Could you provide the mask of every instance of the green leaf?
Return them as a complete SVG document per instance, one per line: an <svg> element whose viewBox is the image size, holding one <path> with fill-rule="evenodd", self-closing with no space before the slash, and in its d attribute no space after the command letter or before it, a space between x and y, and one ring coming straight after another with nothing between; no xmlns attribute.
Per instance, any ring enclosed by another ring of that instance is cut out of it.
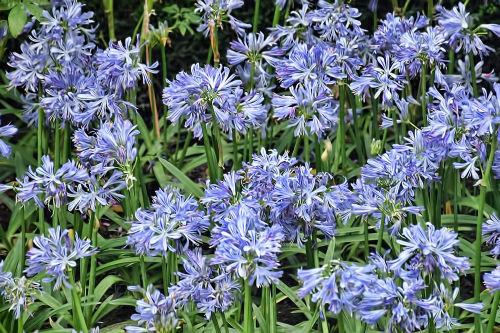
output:
<svg viewBox="0 0 500 333"><path fill-rule="evenodd" d="M23 5L19 4L18 4L10 11L8 17L9 29L11 33L14 37L17 37L22 31L27 21L27 16Z"/></svg>
<svg viewBox="0 0 500 333"><path fill-rule="evenodd" d="M298 297L295 290L293 290L284 283L280 281L276 286L279 290L293 302L307 318L307 319L311 319L312 317L311 312L304 302ZM279 294L276 298L280 299Z"/></svg>
<svg viewBox="0 0 500 333"><path fill-rule="evenodd" d="M30 2L25 2L24 5L32 15L36 17L39 21L44 10L34 3Z"/></svg>
<svg viewBox="0 0 500 333"><path fill-rule="evenodd" d="M185 191L186 191L198 198L203 197L204 193L200 186L195 183L176 167L173 164L162 158L159 158L160 163L164 166L166 170L170 172L180 183Z"/></svg>

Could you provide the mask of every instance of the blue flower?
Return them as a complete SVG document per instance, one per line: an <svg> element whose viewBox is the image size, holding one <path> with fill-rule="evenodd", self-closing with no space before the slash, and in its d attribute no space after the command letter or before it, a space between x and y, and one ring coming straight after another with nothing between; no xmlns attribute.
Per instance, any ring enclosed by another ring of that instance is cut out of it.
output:
<svg viewBox="0 0 500 333"><path fill-rule="evenodd" d="M64 286L70 289L73 287L68 280L68 272L76 266L79 259L93 255L98 252L96 248L91 249L91 244L89 240L81 240L75 232L73 240L70 236L69 230L63 230L58 226L56 230L52 228L48 230L49 236L38 236L33 239L34 246L27 252L27 267L25 271L28 276L32 276L44 271L49 277L43 278L42 282L50 282L55 280L54 291Z"/></svg>
<svg viewBox="0 0 500 333"><path fill-rule="evenodd" d="M500 255L500 220L497 216L495 212L493 212L489 219L488 218L484 224L483 222L482 231L482 235L487 236L484 240L485 243L494 246L490 253L496 257Z"/></svg>
<svg viewBox="0 0 500 333"><path fill-rule="evenodd" d="M403 235L406 240L399 239L396 241L404 247L397 258L389 262L390 267L393 271L400 268L406 263L409 270L421 271L425 274L433 274L436 270L440 273L442 278L452 281L458 280L458 272L466 271L471 267L467 257L456 257L454 248L460 243L456 233L445 228L437 230L432 224L427 223L427 230L423 229L420 225L414 225L403 229Z"/></svg>
<svg viewBox="0 0 500 333"><path fill-rule="evenodd" d="M232 41L230 44L231 48L228 50L227 57L229 64L234 66L244 62L255 64L256 69L265 72L263 61L273 66L277 66L280 57L285 54L285 50L275 47L275 42L269 35L266 39L262 32L257 33L252 33L244 34L242 39L240 38L236 41ZM264 49L269 48L269 51Z"/></svg>
<svg viewBox="0 0 500 333"><path fill-rule="evenodd" d="M484 283L487 289L489 289L491 293L493 293L499 290L500 290L500 266L497 266L492 272L484 274Z"/></svg>
<svg viewBox="0 0 500 333"><path fill-rule="evenodd" d="M317 135L318 139L322 139L324 131L330 131L335 128L338 122L337 109L338 111L338 105L330 94L330 90L325 89L317 80L305 82L289 89L291 96L287 95L274 95L272 101L274 112L274 117L281 119L289 118L291 123L289 127L295 127L294 136L302 136L312 134Z"/></svg>
<svg viewBox="0 0 500 333"><path fill-rule="evenodd" d="M126 244L135 248L136 253L143 255L152 256L159 254L165 257L167 256L167 251L177 252L186 251L191 243L195 245L201 243L201 234L208 229L209 224L208 217L202 212L198 210L198 204L193 198L182 195L177 188L171 187L166 187L165 189L156 191L156 196L153 197L153 203L150 210L139 208L135 214L137 221L132 221Z"/></svg>
<svg viewBox="0 0 500 333"><path fill-rule="evenodd" d="M128 289L134 292L139 292L143 294L143 298L136 301L136 313L131 316L131 320L137 321L139 326L126 326L125 330L130 333L149 332L169 332L175 330L179 321L177 315L177 309L178 305L176 301L175 297L163 295L159 290L155 289L153 285L149 285L146 290L145 290L140 287L129 287Z"/></svg>
<svg viewBox="0 0 500 333"><path fill-rule="evenodd" d="M202 137L201 122L208 122L213 121L211 113L213 111L216 117L215 121L222 125L226 125L229 118L229 113L230 105L229 101L232 97L235 89L241 86L242 82L236 78L234 74L230 74L229 68L223 67L215 68L209 65L202 67L198 64L194 64L191 68L191 75L184 72L177 73L175 81L167 81L168 86L163 91L163 101L169 108L169 114L167 118L176 124L184 117L186 117L185 126L189 128L194 132L194 136L198 138Z"/></svg>
<svg viewBox="0 0 500 333"><path fill-rule="evenodd" d="M228 310L235 301L236 293L239 289L239 285L237 281L233 280L230 274L220 271L217 266L210 265L207 257L202 255L201 248L196 248L195 250L186 252L187 259L183 259L184 272L176 272L180 280L174 285L169 288L169 294L176 298L180 305L187 307L189 299L193 301L201 311L205 313L206 318L210 319L212 313L217 311L222 313Z"/></svg>
<svg viewBox="0 0 500 333"><path fill-rule="evenodd" d="M250 215L243 209L233 209L231 215L226 218L223 232L216 230L218 233L215 253L211 263L220 265L228 272L233 272L237 276L248 281L250 285L254 284L258 287L267 286L273 283L277 284L283 272L276 270L279 266L278 255L280 252L281 243L284 239L281 227L276 225L266 228L256 215Z"/></svg>
<svg viewBox="0 0 500 333"><path fill-rule="evenodd" d="M289 55L289 58L282 60L276 68L276 72L283 88L288 88L297 82L318 81L320 85L328 90L328 85L335 84L347 76L342 72L340 67L336 64L336 54L330 48L323 44L318 44L311 47L303 43L294 46Z"/></svg>
<svg viewBox="0 0 500 333"><path fill-rule="evenodd" d="M17 133L18 129L14 126L9 124L9 125L0 126L0 138L2 137L7 138L11 137ZM11 153L11 147L5 143L1 138L0 140L0 154L5 157L9 157Z"/></svg>
<svg viewBox="0 0 500 333"><path fill-rule="evenodd" d="M250 28L252 26L237 19L231 15L232 10L242 7L244 5L244 1L240 0L197 0L195 13L202 13L201 21L197 31L203 32L203 34L207 37L211 29L218 28L223 28L222 23L229 22L232 29L240 36L244 34L246 29Z"/></svg>

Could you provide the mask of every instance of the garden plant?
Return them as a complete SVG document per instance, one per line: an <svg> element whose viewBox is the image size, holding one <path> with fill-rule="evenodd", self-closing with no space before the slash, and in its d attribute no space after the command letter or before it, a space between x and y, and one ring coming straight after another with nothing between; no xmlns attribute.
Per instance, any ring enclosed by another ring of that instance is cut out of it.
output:
<svg viewBox="0 0 500 333"><path fill-rule="evenodd" d="M1 0L0 5L0 281L0 333L45 332L217 332L269 333L286 332L500 332L500 85L493 69L498 68L500 25L484 17L500 15L500 4L428 0L419 2L270 0L129 1L33 0Z"/></svg>

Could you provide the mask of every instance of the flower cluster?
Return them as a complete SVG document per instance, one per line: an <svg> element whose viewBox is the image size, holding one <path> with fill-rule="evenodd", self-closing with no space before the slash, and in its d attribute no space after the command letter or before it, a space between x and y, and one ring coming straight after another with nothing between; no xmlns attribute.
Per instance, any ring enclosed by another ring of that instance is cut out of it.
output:
<svg viewBox="0 0 500 333"><path fill-rule="evenodd" d="M62 230L58 225L57 229L50 228L48 231L49 236L38 236L33 239L34 247L29 250L27 254L27 267L25 271L28 276L32 276L42 272L50 276L42 279L43 282L50 282L55 280L54 290L65 287L70 289L74 287L74 281L71 281L70 275L74 274L71 270L77 266L77 260L97 254L97 248L92 248L91 241L80 239L77 234L69 230Z"/></svg>
<svg viewBox="0 0 500 333"><path fill-rule="evenodd" d="M171 187L166 187L165 189L156 191L156 195L153 199L153 203L150 209L138 209L135 215L137 220L132 222L127 240L127 244L133 247L138 254L152 256L160 254L166 257L168 251L177 252L179 253L187 249L191 244L198 245L201 241L201 234L208 229L209 225L208 216L198 209L198 204L193 198L182 195L177 188Z"/></svg>

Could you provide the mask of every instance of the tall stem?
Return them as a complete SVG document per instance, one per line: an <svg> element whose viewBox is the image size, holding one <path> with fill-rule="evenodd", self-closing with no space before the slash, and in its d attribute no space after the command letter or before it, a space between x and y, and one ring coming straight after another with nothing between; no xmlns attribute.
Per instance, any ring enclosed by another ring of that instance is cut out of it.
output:
<svg viewBox="0 0 500 333"><path fill-rule="evenodd" d="M493 329L495 324L496 319L496 315L500 304L500 290L497 290L494 295L494 298L490 312L487 329L486 328L486 333L493 333Z"/></svg>
<svg viewBox="0 0 500 333"><path fill-rule="evenodd" d="M380 227L378 232L377 249L377 250L380 255L382 246L384 232L385 226L385 216L383 213L381 216Z"/></svg>
<svg viewBox="0 0 500 333"><path fill-rule="evenodd" d="M252 302L251 291L251 287L248 280L244 280L244 318L243 333L252 333L254 324L253 323Z"/></svg>
<svg viewBox="0 0 500 333"><path fill-rule="evenodd" d="M41 165L41 162L43 154L43 144L42 146L43 135L44 113L42 109L40 107L38 110L37 137L37 161L38 165ZM45 234L44 210L45 209L39 207L38 212L39 226L41 234Z"/></svg>
<svg viewBox="0 0 500 333"><path fill-rule="evenodd" d="M255 34L258 30L259 17L260 5L260 0L255 0L254 14L253 21L253 31Z"/></svg>
<svg viewBox="0 0 500 333"><path fill-rule="evenodd" d="M97 261L97 257L95 254L90 257L90 269L89 286L87 294L88 300L89 302L93 302L93 298L94 294L96 278ZM91 242L93 246L97 247L97 237L98 229L100 224L99 221L98 210L96 207L96 211L93 215L93 217L90 222L91 224ZM86 313L88 327L92 327L91 317L92 319L93 310L94 306L87 306L85 311Z"/></svg>
<svg viewBox="0 0 500 333"><path fill-rule="evenodd" d="M157 139L159 140L161 136L160 134L159 125L159 120L158 111L156 103L156 98L154 88L154 86L152 82L152 75L148 71L148 75L151 81L151 82L148 86L148 94L150 102L150 105L153 111L153 121L154 131ZM148 45L146 45L146 61L149 65L152 55L152 46L150 49Z"/></svg>
<svg viewBox="0 0 500 333"><path fill-rule="evenodd" d="M469 53L469 65L470 63L469 69L471 72L471 78L473 90L473 94L475 98L477 98L479 94L478 93L478 89L476 79L475 63L474 59L474 55L472 51L470 52Z"/></svg>
<svg viewBox="0 0 500 333"><path fill-rule="evenodd" d="M55 170L59 169L60 163L60 119L56 118L54 130L54 168Z"/></svg>
<svg viewBox="0 0 500 333"><path fill-rule="evenodd" d="M339 122L338 126L337 133L336 154L334 164L334 168L335 172L338 172L339 165L341 160L342 166L342 172L345 177L347 174L347 160L345 148L345 85L340 81L339 88Z"/></svg>
<svg viewBox="0 0 500 333"><path fill-rule="evenodd" d="M73 307L73 315L77 325L76 325L78 330L83 332L84 333L88 333L87 325L86 324L81 305L80 298L78 294L77 287L74 281L73 274L73 272L71 272L70 277L70 282L72 287L71 291Z"/></svg>
<svg viewBox="0 0 500 333"><path fill-rule="evenodd" d="M362 222L364 225L364 244L365 258L368 262L369 252L369 234L368 225L368 221L362 221Z"/></svg>
<svg viewBox="0 0 500 333"><path fill-rule="evenodd" d="M215 171L214 158L212 148L211 148L205 122L201 122L201 124L203 135L203 139L207 161L210 180L213 183L215 183L217 178Z"/></svg>
<svg viewBox="0 0 500 333"><path fill-rule="evenodd" d="M423 122L424 126L427 126L427 101L426 96L427 88L426 90L427 71L427 67L425 64L422 66L421 79L421 94L422 114Z"/></svg>
<svg viewBox="0 0 500 333"><path fill-rule="evenodd" d="M281 13L281 10L279 5L276 5L275 8L273 20L272 25L272 27L276 27L279 22L280 17Z"/></svg>
<svg viewBox="0 0 500 333"><path fill-rule="evenodd" d="M166 82L167 74L166 55L165 46L162 41L160 44L161 57L162 65L162 85L167 83ZM168 123L167 119L168 113L167 107L164 103L163 108L164 125L163 131L165 147L165 151L168 152Z"/></svg>
<svg viewBox="0 0 500 333"><path fill-rule="evenodd" d="M482 229L483 217L486 195L487 190L490 185L490 174L494 157L497 147L497 136L496 134L498 129L496 126L492 137L492 141L491 148L488 159L488 163L485 170L481 181L481 185L479 197L479 203L476 227L475 255L474 260L474 302L476 303L480 301L481 271L481 261L482 257L481 253L482 239ZM481 332L481 318L479 314L475 314L475 326L476 332Z"/></svg>
<svg viewBox="0 0 500 333"><path fill-rule="evenodd" d="M116 40L115 34L114 23L114 19L113 0L103 0L103 3L104 11L107 21L108 27L108 31L110 40Z"/></svg>

